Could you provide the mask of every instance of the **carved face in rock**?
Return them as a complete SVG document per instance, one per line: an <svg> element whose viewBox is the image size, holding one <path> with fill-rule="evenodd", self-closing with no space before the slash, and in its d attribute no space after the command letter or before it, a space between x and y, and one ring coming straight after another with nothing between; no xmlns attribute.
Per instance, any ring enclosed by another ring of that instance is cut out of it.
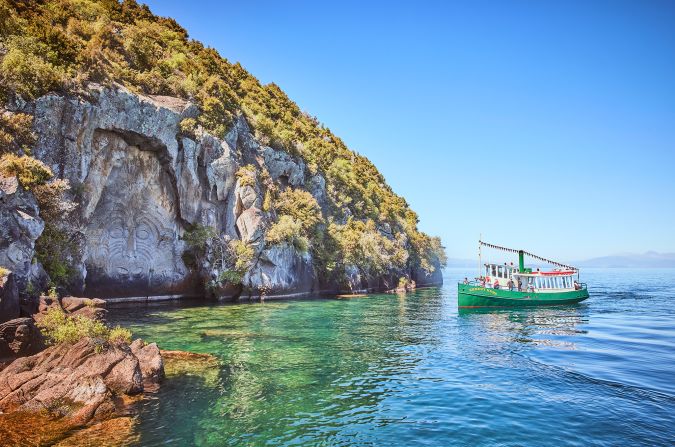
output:
<svg viewBox="0 0 675 447"><path fill-rule="evenodd" d="M132 212L119 211L113 215L105 229L107 239L108 273L121 279L144 276L154 269L156 255L162 251L162 245L167 243L172 236L162 229L160 224L151 215L136 214Z"/></svg>
<svg viewBox="0 0 675 447"><path fill-rule="evenodd" d="M89 261L100 272L105 274L108 278L122 281L139 280L146 278L150 281L171 273L174 268L173 261L174 255L172 246L173 232L162 225L158 218L149 213L140 211L134 207L123 208L119 203L106 219L100 219L94 230L89 233L97 240L89 242L91 247Z"/></svg>
<svg viewBox="0 0 675 447"><path fill-rule="evenodd" d="M124 150L113 152L101 163L100 174L92 182L91 191L98 187L100 192L94 208L86 229L86 262L87 273L85 290L90 296L111 297L161 295L179 292L189 273L182 260L182 245L178 237L180 226L177 220L175 191L170 187L164 170L156 154L123 145Z"/></svg>

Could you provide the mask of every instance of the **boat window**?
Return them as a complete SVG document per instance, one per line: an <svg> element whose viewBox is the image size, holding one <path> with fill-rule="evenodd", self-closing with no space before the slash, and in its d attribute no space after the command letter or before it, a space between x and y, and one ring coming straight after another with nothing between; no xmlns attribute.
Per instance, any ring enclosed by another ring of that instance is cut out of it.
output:
<svg viewBox="0 0 675 447"><path fill-rule="evenodd" d="M498 277L502 278L504 277L503 274L503 270L502 266L498 266L498 270L497 268L498 273Z"/></svg>
<svg viewBox="0 0 675 447"><path fill-rule="evenodd" d="M492 275L490 276L496 276L496 266L494 265L490 266L492 267Z"/></svg>

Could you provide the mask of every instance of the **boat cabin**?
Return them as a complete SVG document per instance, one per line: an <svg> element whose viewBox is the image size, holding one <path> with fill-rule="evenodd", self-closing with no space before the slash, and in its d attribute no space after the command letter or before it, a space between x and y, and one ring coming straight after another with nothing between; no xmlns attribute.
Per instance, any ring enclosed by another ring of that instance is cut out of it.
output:
<svg viewBox="0 0 675 447"><path fill-rule="evenodd" d="M484 264L484 268L482 274L486 287L493 288L496 281L501 289L509 290L509 282L513 283L513 290L518 290L518 284L520 280L520 292L532 291L537 293L558 292L575 290L575 284L573 276L577 273L575 270L568 270L556 269L548 271L525 269L520 270L516 265L503 263L503 265L497 264Z"/></svg>

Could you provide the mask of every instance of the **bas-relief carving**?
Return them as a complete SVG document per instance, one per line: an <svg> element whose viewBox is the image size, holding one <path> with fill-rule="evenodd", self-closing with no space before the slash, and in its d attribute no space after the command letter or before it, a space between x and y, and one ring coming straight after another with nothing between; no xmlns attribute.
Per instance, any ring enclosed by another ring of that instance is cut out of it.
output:
<svg viewBox="0 0 675 447"><path fill-rule="evenodd" d="M162 178L165 174L155 154L129 146L121 153L111 154L112 166L87 229L86 263L88 272L87 281L91 286L91 292L104 296L158 295L175 293L189 273L182 262L175 207L175 198L169 188L162 187Z"/></svg>

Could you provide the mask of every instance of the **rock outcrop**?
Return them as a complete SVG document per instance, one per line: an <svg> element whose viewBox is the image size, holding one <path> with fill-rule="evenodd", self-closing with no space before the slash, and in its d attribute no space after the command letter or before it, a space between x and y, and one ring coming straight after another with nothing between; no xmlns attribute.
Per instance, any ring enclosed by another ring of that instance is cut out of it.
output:
<svg viewBox="0 0 675 447"><path fill-rule="evenodd" d="M39 322L42 317L51 309L56 308L71 316L82 316L90 319L105 322L107 313L105 300L97 299L83 298L68 296L61 298L46 296L40 296L38 303L38 307L36 311L32 313L33 318Z"/></svg>
<svg viewBox="0 0 675 447"><path fill-rule="evenodd" d="M39 209L35 199L31 193L23 188L15 177L8 178L0 175L0 266L11 271L14 275L17 287L21 290L25 290L31 282L35 288L46 285L44 272L39 264L33 264L35 242L44 229L44 223L39 214ZM0 308L0 321L2 321L2 312Z"/></svg>
<svg viewBox="0 0 675 447"><path fill-rule="evenodd" d="M9 363L17 358L35 354L44 348L44 340L39 330L36 326L33 319L29 318L18 318L0 324L0 369L2 369L2 365Z"/></svg>
<svg viewBox="0 0 675 447"><path fill-rule="evenodd" d="M18 288L15 280L15 276L12 272L6 271L0 271L0 323L19 317L20 313L20 306Z"/></svg>
<svg viewBox="0 0 675 447"><path fill-rule="evenodd" d="M159 350L154 351L154 355L142 356L142 360L136 357L128 345L120 344L109 344L101 345L90 339L86 338L72 345L64 344L53 346L33 356L19 358L0 372L0 412L22 411L27 412L44 412L65 418L76 427L126 414L125 403L127 397L136 395L144 391L144 381L160 381L164 371L144 378L143 370L150 371L162 361Z"/></svg>

